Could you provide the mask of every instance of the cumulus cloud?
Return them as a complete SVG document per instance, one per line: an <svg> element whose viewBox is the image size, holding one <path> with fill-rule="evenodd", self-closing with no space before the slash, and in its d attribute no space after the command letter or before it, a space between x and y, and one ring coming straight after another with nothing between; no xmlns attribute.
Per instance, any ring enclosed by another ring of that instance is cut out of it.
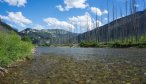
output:
<svg viewBox="0 0 146 84"><path fill-rule="evenodd" d="M105 10L101 13L106 14L108 14L108 12L109 11Z"/></svg>
<svg viewBox="0 0 146 84"><path fill-rule="evenodd" d="M58 29L63 29L68 30L76 28L71 24L65 21L61 21L55 18L46 18L45 20L44 18L44 22L48 24L49 28Z"/></svg>
<svg viewBox="0 0 146 84"><path fill-rule="evenodd" d="M32 28L35 29L40 30L45 29L45 27L41 25L37 24Z"/></svg>
<svg viewBox="0 0 146 84"><path fill-rule="evenodd" d="M84 15L78 16L74 16L67 19L69 20L65 21L61 21L55 18L48 18L44 19L44 22L48 24L49 28L56 29L62 29L66 30L71 31L71 30L75 32L86 32L87 30L91 30L95 28L96 28L96 24L97 22L98 26L101 26L102 25L101 21L97 20L97 21L94 20L88 12L87 11Z"/></svg>
<svg viewBox="0 0 146 84"><path fill-rule="evenodd" d="M4 16L0 15L0 17L1 19L6 20L10 22L14 23L23 27L25 27L27 25L32 23L32 21L23 16L21 12L8 12L8 16Z"/></svg>
<svg viewBox="0 0 146 84"><path fill-rule="evenodd" d="M99 16L103 15L104 14L108 14L108 11L107 10L103 10L103 11L100 9L95 7L91 7L91 12Z"/></svg>
<svg viewBox="0 0 146 84"><path fill-rule="evenodd" d="M108 19L109 18L105 18L103 19L107 21Z"/></svg>
<svg viewBox="0 0 146 84"><path fill-rule="evenodd" d="M101 21L98 20L98 21L95 21L87 11L84 15L80 16L74 16L70 18L69 17L69 22L73 23L72 24L77 26L81 28L82 30L87 31L87 27L89 31L90 30L91 30L95 28L95 26L96 22L99 24L100 27L102 25Z"/></svg>
<svg viewBox="0 0 146 84"><path fill-rule="evenodd" d="M57 5L59 6L55 6L61 11L66 11L64 9L61 5Z"/></svg>
<svg viewBox="0 0 146 84"><path fill-rule="evenodd" d="M9 4L10 5L19 7L24 6L25 6L25 5L27 2L27 0L1 0Z"/></svg>
<svg viewBox="0 0 146 84"><path fill-rule="evenodd" d="M60 11L68 11L73 8L79 8L83 9L89 6L86 2L88 0L64 0L64 6L60 5L56 6Z"/></svg>

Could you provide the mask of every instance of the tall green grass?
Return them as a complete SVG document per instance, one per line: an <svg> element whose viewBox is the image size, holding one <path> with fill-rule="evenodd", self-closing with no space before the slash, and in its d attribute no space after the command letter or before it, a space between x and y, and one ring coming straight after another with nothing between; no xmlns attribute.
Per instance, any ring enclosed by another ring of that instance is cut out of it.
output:
<svg viewBox="0 0 146 84"><path fill-rule="evenodd" d="M6 66L19 59L22 59L28 56L31 56L29 55L33 52L32 51L33 46L31 42L22 41L20 37L14 32L4 33L5 32L0 32L0 66L4 66L2 67Z"/></svg>

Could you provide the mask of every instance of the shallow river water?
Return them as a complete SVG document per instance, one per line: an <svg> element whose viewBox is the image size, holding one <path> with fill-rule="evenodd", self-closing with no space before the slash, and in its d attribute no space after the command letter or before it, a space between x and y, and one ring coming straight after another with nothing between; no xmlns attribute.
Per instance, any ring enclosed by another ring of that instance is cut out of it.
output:
<svg viewBox="0 0 146 84"><path fill-rule="evenodd" d="M1 78L0 79L0 84L146 84L146 49L140 49L132 48L122 49L102 48L56 48L42 47L38 47L34 56L33 59L25 62L19 63L17 67L13 68L9 68L9 72L5 77Z"/></svg>

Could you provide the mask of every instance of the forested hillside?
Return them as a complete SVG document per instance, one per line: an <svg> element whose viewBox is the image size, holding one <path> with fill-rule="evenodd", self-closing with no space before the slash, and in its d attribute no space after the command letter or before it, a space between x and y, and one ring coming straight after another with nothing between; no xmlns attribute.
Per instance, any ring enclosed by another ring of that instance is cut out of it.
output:
<svg viewBox="0 0 146 84"><path fill-rule="evenodd" d="M13 28L9 25L5 23L0 20L0 31L6 32L9 31L13 31L17 32L17 30Z"/></svg>
<svg viewBox="0 0 146 84"><path fill-rule="evenodd" d="M118 40L124 40L128 39L133 38L137 41L138 41L140 37L146 35L146 11L142 11L138 12L134 14L128 16L115 20L112 22L103 26L97 28L91 31L87 32L86 32L82 34L77 37L78 42L91 41L102 42L106 42Z"/></svg>

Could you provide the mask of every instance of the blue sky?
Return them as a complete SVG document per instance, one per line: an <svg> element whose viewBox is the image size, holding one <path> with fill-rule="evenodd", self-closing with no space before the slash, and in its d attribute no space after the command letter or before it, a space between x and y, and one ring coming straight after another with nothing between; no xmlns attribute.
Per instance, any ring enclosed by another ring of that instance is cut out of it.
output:
<svg viewBox="0 0 146 84"><path fill-rule="evenodd" d="M108 12L110 15L110 19L112 19L112 11L113 3L116 3L118 8L117 7L118 16L116 17L121 17L119 13L120 12L119 10L121 7L122 11L124 11L125 11L124 5L125 1L126 0L109 0L109 4L110 10L107 10L107 5L106 7L107 2L106 1L108 0L0 0L0 16L4 22L8 23L9 24L20 31L26 28L43 29L57 29L55 28L69 30L75 32L83 32L87 30L87 28L90 30L95 28L95 25L96 21L99 25L99 26L103 25L107 23L107 18ZM136 5L139 10L143 10L143 0L135 0L137 1ZM98 19L99 20L95 21L95 17L96 13L98 17ZM123 12L123 16L126 14ZM102 22L101 19L101 15L102 17Z"/></svg>

